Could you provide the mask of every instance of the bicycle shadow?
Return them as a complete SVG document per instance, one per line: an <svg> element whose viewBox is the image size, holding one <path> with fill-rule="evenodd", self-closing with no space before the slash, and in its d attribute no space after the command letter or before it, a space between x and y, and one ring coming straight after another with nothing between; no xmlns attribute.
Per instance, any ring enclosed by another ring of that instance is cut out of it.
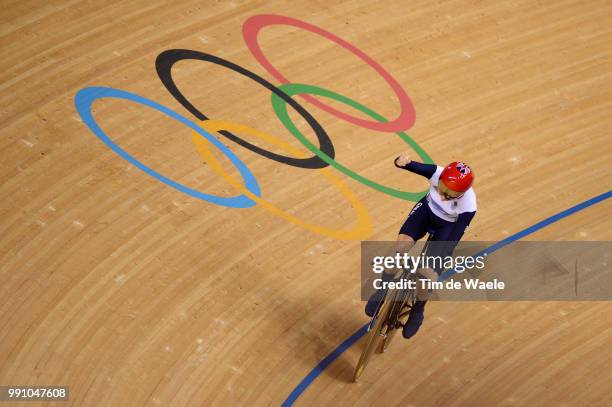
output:
<svg viewBox="0 0 612 407"><path fill-rule="evenodd" d="M333 301L319 292L314 294L301 290L288 290L282 289L278 294L277 308L269 313L270 317L278 318L278 323L289 331L299 333L292 337L293 348L297 350L295 363L302 365L307 369L304 377L310 374L325 375L335 380L347 383L352 383L354 370L364 346L361 339L365 332L365 324L370 320L362 313L366 302L358 301L349 301L351 304L350 319L347 314L346 306L342 307L338 303L347 303L346 298L351 294L343 293L338 293ZM287 315L295 317L295 322L287 327Z"/></svg>

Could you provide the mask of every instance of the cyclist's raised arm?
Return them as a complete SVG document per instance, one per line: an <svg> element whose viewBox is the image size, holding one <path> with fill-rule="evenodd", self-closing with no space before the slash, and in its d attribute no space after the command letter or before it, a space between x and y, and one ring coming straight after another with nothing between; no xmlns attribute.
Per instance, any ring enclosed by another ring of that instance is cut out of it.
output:
<svg viewBox="0 0 612 407"><path fill-rule="evenodd" d="M408 160L406 165L400 165L403 163L400 156L395 159L394 163L397 168L401 168L425 177L429 179L433 176L437 169L437 166L434 164L427 164L416 162Z"/></svg>

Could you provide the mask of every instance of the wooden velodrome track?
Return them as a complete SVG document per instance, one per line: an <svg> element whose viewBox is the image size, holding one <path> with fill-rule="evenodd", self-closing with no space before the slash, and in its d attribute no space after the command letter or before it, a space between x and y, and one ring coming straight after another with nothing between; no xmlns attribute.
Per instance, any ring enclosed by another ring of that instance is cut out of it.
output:
<svg viewBox="0 0 612 407"><path fill-rule="evenodd" d="M246 68L278 86L279 82L258 63L243 40L242 24L260 13L285 15L313 24L351 43L385 68L407 92L416 109L416 123L406 131L438 164L462 158L476 170L479 211L465 239L497 241L611 189L612 71L612 4L608 1L373 1L303 2L177 1L173 2L71 1L4 1L1 10L0 205L0 385L70 385L70 404L115 406L278 405L286 400L301 405L376 405L433 406L553 405L612 406L612 304L603 302L430 303L422 331L409 342L397 340L387 354L375 357L358 384L349 382L362 346L358 341L312 380L302 381L313 368L366 321L359 297L359 240L392 240L413 203L373 189L333 169L325 170L352 190L358 200L351 203L321 171L294 167L269 159L216 135L254 173L265 201L312 224L345 231L356 225L355 208L365 208L372 224L362 223L351 237L306 229L259 205L244 209L221 206L190 196L155 179L118 156L89 130L74 106L78 90L98 85L124 90L156 102L198 122L162 85L154 67L157 54L174 48L210 53ZM94 102L94 117L104 132L128 153L170 179L205 193L229 197L241 193L205 163L191 142L191 128L142 104L113 97ZM392 121L401 113L397 98L384 79L355 55L319 35L286 25L264 27L257 38L267 59L292 82L319 86L354 99ZM270 102L271 92L247 77L215 64L193 60L176 62L171 74L186 97L210 118L246 124L291 145L290 151L246 133L235 133L266 150L293 157L311 156L277 118ZM390 159L409 148L397 135L353 125L295 96L329 134L339 163L381 184L407 191L423 191L426 182L394 168ZM611 240L610 199L604 199L525 237L529 240ZM288 109L298 128L316 144L315 134L294 110ZM369 117L339 102L324 99L339 110L370 121ZM231 175L239 174L218 149L211 149Z"/></svg>

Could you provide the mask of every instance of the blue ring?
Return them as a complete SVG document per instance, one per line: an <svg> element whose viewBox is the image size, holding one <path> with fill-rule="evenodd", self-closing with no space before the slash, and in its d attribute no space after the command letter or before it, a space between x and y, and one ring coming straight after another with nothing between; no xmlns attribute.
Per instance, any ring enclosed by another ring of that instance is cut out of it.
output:
<svg viewBox="0 0 612 407"><path fill-rule="evenodd" d="M179 121L197 132L221 151L230 160L240 173L247 189L260 198L261 192L257 180L246 164L242 161L229 149L213 136L191 121L166 107L153 101L127 91L106 87L89 87L80 90L75 97L76 108L83 121L95 135L120 156L149 175L170 186L190 196L222 206L236 208L247 208L253 206L257 203L244 195L232 197L222 197L201 192L187 187L164 176L150 168L130 155L109 138L97 124L92 114L91 109L93 102L101 98L116 98L130 100L153 108Z"/></svg>

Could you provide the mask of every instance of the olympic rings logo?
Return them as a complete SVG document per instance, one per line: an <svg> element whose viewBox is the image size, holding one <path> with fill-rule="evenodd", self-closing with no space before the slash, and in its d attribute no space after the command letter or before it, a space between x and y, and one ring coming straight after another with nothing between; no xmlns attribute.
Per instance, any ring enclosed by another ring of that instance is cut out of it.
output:
<svg viewBox="0 0 612 407"><path fill-rule="evenodd" d="M361 127L380 132L394 132L419 155L424 162L432 163L430 156L409 136L403 132L414 125L415 113L411 100L401 86L384 68L363 52L339 37L314 25L293 18L277 15L258 15L248 18L242 28L245 43L255 58L281 85L277 86L245 68L216 56L198 51L178 49L164 51L156 58L156 71L161 81L172 96L195 117L199 120L198 124L154 101L126 91L107 87L88 87L80 90L75 97L76 108L82 120L97 137L120 156L154 178L188 195L217 205L235 208L247 208L258 204L273 213L299 226L320 234L339 239L356 240L364 239L372 233L372 223L367 210L351 189L339 179L326 167L330 166L368 187L397 198L413 201L420 199L426 191L412 192L398 190L381 184L359 174L335 160L335 150L332 142L325 130L307 110L291 96L298 95L310 103L340 119ZM182 123L193 130L192 141L198 152L216 173L239 191L240 196L226 197L209 194L190 188L167 177L149 167L126 152L105 133L97 123L92 114L92 103L101 98L123 99L150 107ZM257 39L259 32L262 28L273 25L287 25L302 29L326 38L352 53L377 72L393 90L401 106L401 111L398 117L390 121L367 107L347 97L316 86L292 83L270 63L263 53ZM222 66L249 78L271 91L271 102L276 115L286 129L313 154L310 158L276 137L241 124L210 119L184 96L174 82L171 70L174 63L187 59L193 59ZM211 134L219 134L249 150L269 159L286 165L320 171L341 193L351 204L356 213L357 221L353 228L346 230L332 229L309 223L286 212L262 198L260 186L250 169L227 147ZM306 120L317 136L318 146L310 142L297 128L291 120L287 111L288 104ZM237 169L242 179L238 180L227 173L211 152L210 144L221 151ZM234 133L243 133L266 141L278 147L289 155L282 155L263 149L240 138ZM365 113L371 120L350 115L334 108L314 96L331 99Z"/></svg>

